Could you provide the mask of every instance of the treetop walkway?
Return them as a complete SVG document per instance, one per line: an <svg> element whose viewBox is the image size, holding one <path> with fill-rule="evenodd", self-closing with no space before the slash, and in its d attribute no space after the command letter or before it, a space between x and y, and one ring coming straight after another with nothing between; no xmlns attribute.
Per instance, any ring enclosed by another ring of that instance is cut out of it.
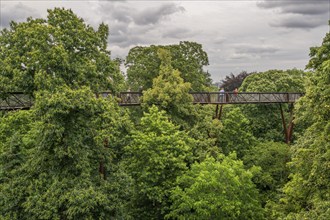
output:
<svg viewBox="0 0 330 220"><path fill-rule="evenodd" d="M292 103L296 102L299 98L303 96L303 93L284 93L266 92L260 93L262 92L246 92L242 93L224 92L225 93L217 92L192 92L190 93L193 97L193 104L250 104L283 103ZM140 102L142 94L141 92L121 92L119 95L120 100L119 104L123 106L136 105L140 105ZM100 93L105 95L106 97L107 93Z"/></svg>
<svg viewBox="0 0 330 220"><path fill-rule="evenodd" d="M201 105L210 104L222 105L225 104L256 104L279 103L292 103L296 102L299 98L303 96L303 93L263 92L244 92L240 93L226 92L192 92L190 93L193 97L193 104L203 104ZM29 95L23 93L17 92L11 92L13 93L0 94L0 110L3 111L13 110L28 109L33 105L34 101L33 97ZM141 104L141 98L143 94L142 92L122 92L118 94L118 102L120 106L135 106ZM105 98L114 95L110 92L100 92L98 97L103 97Z"/></svg>

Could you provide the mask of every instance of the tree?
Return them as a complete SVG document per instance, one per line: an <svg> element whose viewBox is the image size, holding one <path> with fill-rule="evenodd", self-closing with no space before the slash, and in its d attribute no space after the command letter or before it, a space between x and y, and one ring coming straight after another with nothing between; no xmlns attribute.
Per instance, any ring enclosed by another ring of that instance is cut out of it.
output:
<svg viewBox="0 0 330 220"><path fill-rule="evenodd" d="M165 110L172 119L178 124L180 124L191 117L190 109L192 108L192 103L193 97L189 93L190 87L191 89L191 84L183 81L178 70L174 70L171 64L171 57L168 51L163 49L158 50L158 55L161 61L159 77L158 75L153 81L153 87L143 92L142 107L147 108L153 104L158 105L161 110Z"/></svg>
<svg viewBox="0 0 330 220"><path fill-rule="evenodd" d="M330 60L325 57L329 57L330 45L329 32L324 39L322 46L315 48L311 48L311 58L309 65L316 71L308 75L306 83L306 95L298 102L296 123L304 123L308 121L309 126L293 147L293 155L292 162L289 164L292 172L291 179L284 188L285 197L281 199L280 213L288 219L330 219L330 186L329 182L330 176L330 105L330 92L329 88L330 80Z"/></svg>
<svg viewBox="0 0 330 220"><path fill-rule="evenodd" d="M249 168L256 166L260 167L261 171L254 176L253 181L256 185L261 195L263 205L271 201L276 203L280 197L280 191L284 185L288 182L289 170L287 163L291 160L290 148L287 144L283 143L273 142L261 142L256 145L246 152L243 158L244 164Z"/></svg>
<svg viewBox="0 0 330 220"><path fill-rule="evenodd" d="M314 70L318 70L318 69L322 71L322 63L330 59L330 45L329 47L330 41L330 33L328 32L324 38L321 46L317 47L311 47L310 50L310 54L309 54L311 58L309 62L306 66L307 69ZM329 21L328 20L330 26L330 19Z"/></svg>
<svg viewBox="0 0 330 220"><path fill-rule="evenodd" d="M221 150L225 155L229 155L231 153L235 151L237 154L238 158L242 158L247 151L256 143L256 138L252 135L251 128L249 124L249 120L244 116L239 108L232 108L226 115L223 120L222 125L223 123L223 128L220 132L219 137L219 146Z"/></svg>
<svg viewBox="0 0 330 220"><path fill-rule="evenodd" d="M47 19L34 19L30 18L25 22L20 23L10 22L10 28L1 30L0 35L0 90L4 92L13 92L17 91L31 94L35 91L42 89L53 89L64 84L74 88L78 88L82 86L89 86L94 92L102 90L119 91L124 81L123 77L120 72L118 64L110 59L110 53L107 49L108 27L102 23L96 31L88 25L87 25L70 10L56 8L48 11Z"/></svg>
<svg viewBox="0 0 330 220"><path fill-rule="evenodd" d="M19 167L13 167L16 175L3 180L0 184L1 192L1 217L5 219L79 219L120 218L127 218L125 203L129 192L129 187L117 187L121 185L127 186L131 184L129 176L116 167L114 161L120 142L124 140L121 135L123 118L118 112L118 107L114 100L97 99L92 91L87 88L72 90L67 86L63 86L52 92L44 91L36 93L36 102L31 113L35 120L28 126L32 129L24 133L19 142L22 146L28 146L24 159ZM8 158L9 152L13 145L7 141L6 153L1 156ZM101 165L111 171L111 175L107 177L104 169L99 171ZM1 168L6 167L6 160L1 160ZM105 145L105 136L108 140Z"/></svg>
<svg viewBox="0 0 330 220"><path fill-rule="evenodd" d="M240 91L245 92L304 92L304 85L303 81L306 74L300 70L295 69L286 71L278 70L271 70L260 73L256 73L246 77L240 88ZM241 108L245 116L247 117L251 124L253 135L258 138L267 141L274 141L276 142L283 141L283 127L279 105L271 104L273 105L250 105L242 106ZM283 104L282 106L284 110L284 117L286 120L291 117L290 113L292 106ZM300 130L303 128L296 127L296 131Z"/></svg>
<svg viewBox="0 0 330 220"><path fill-rule="evenodd" d="M145 113L137 130L133 132L131 144L126 147L127 156L126 162L129 172L135 181L135 194L133 200L133 217L139 219L162 219L168 211L169 206L169 202L168 198L171 190L175 185L175 179L183 174L184 171L187 170L187 165L191 159L191 150L190 146L193 141L185 132L177 130L179 128L172 124L166 116L164 111L160 111L154 106L149 109L149 113Z"/></svg>
<svg viewBox="0 0 330 220"><path fill-rule="evenodd" d="M235 76L232 72L231 74L226 76L224 80L221 81L220 87L223 88L225 89L223 90L230 92L234 91L235 88L239 88L243 82L246 77L255 73L247 73L246 71L242 71L242 72Z"/></svg>
<svg viewBox="0 0 330 220"><path fill-rule="evenodd" d="M138 89L141 85L145 91L145 89L149 89L152 85L153 81L160 73L161 60L158 54L158 49L165 49L169 51L172 58L172 66L180 72L184 82L190 82L192 91L204 91L211 83L210 74L204 71L203 67L209 64L207 55L200 44L193 42L184 41L179 43L179 45L158 46L152 45L149 47L144 47L138 46L131 49L126 59L128 82L132 89Z"/></svg>
<svg viewBox="0 0 330 220"><path fill-rule="evenodd" d="M253 219L263 219L263 211L258 200L258 192L251 180L256 169L245 170L242 162L237 160L235 154L231 154L227 157L221 154L217 160L211 157L207 158L202 163L194 163L191 168L184 175L177 177L177 182L178 186L172 191L171 196L173 203L171 207L171 211L166 217L169 219Z"/></svg>
<svg viewBox="0 0 330 220"><path fill-rule="evenodd" d="M0 118L0 195L0 219L24 219L24 212L21 204L24 200L25 191L23 187L26 187L25 179L22 175L22 168L26 161L29 154L29 147L24 140L31 128L31 123L33 120L33 115L28 111L21 111L17 112L13 112L6 114ZM14 193L6 194L9 191Z"/></svg>

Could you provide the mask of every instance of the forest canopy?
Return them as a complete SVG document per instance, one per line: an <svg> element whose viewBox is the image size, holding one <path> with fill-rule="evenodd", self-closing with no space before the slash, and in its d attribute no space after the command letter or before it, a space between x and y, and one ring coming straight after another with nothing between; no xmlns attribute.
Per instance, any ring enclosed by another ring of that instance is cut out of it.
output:
<svg viewBox="0 0 330 220"><path fill-rule="evenodd" d="M30 19L20 23L12 22L9 28L0 31L0 85L1 97L6 97L6 93L18 91L34 96L34 104L29 110L3 111L0 115L0 218L8 220L41 219L286 219L330 219L330 74L330 36L327 32L321 46L311 48L307 72L298 69L286 70L269 70L264 72L249 74L243 72L239 77L228 76L227 86L238 85L240 92L304 92L305 96L293 105L283 104L283 118L289 118L296 134L286 143L278 104L258 105L224 105L222 118L215 117L215 105L192 105L190 91L213 91L210 75L202 69L209 63L207 54L199 43L183 41L178 44L140 47L135 47L130 50L125 63L128 68L126 78L120 70L118 61L112 59L108 47L109 26L101 23L96 31L70 10L57 8L49 11L46 19ZM143 91L141 106L129 107L119 106L116 96L98 97L97 92L107 90L116 93L128 88L136 90L141 87Z"/></svg>

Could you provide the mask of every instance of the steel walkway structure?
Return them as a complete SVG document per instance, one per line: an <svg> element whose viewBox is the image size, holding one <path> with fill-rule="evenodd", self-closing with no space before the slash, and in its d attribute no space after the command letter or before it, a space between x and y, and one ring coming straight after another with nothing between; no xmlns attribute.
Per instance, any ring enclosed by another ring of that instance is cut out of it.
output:
<svg viewBox="0 0 330 220"><path fill-rule="evenodd" d="M252 92L234 93L228 92L224 93L216 92L191 92L193 99L193 104L199 104L203 105L208 104L214 104L218 105L229 104L256 104L279 103L292 103L296 102L299 98L303 96L303 93L293 93L257 92ZM0 110L3 111L14 110L29 109L33 105L34 101L32 96L17 92L12 93L0 94ZM142 92L122 92L117 95L118 99L119 106L135 106L141 104L141 98L143 94ZM112 96L112 92L100 92L98 97L105 97Z"/></svg>
<svg viewBox="0 0 330 220"><path fill-rule="evenodd" d="M257 92L252 92L236 93L228 92L224 93L216 92L192 92L190 93L193 97L193 104L215 104L219 105L226 104L256 104L279 103L293 103L297 101L304 93L286 93L264 92L265 93ZM142 94L141 92L121 92L118 97L119 97L119 105L126 106L136 105L140 105ZM106 97L109 93L100 93Z"/></svg>
<svg viewBox="0 0 330 220"><path fill-rule="evenodd" d="M191 92L193 99L193 104L202 104L200 105L212 104L216 104L215 118L221 119L223 105L228 104L269 104L276 103L280 105L280 109L281 115L285 138L285 142L289 144L291 140L294 126L293 121L294 117L292 111L293 105L298 99L304 95L303 93L292 93L286 92L282 93L274 92L249 92L237 93L227 92L223 93L219 92ZM29 109L34 104L34 100L32 96L18 92L13 92L11 93L0 93L0 111L5 111ZM142 92L122 92L117 95L119 106L137 106L141 104ZM290 118L287 126L282 107L285 103L290 105ZM99 92L96 97L106 98L114 95L110 92Z"/></svg>

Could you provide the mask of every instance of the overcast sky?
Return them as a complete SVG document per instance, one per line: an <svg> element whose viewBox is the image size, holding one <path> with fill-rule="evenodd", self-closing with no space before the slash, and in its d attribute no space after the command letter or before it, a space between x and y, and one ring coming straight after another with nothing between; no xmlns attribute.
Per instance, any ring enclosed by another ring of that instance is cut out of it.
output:
<svg viewBox="0 0 330 220"><path fill-rule="evenodd" d="M210 73L214 81L218 81L231 73L237 74L244 70L249 72L256 71L263 71L271 69L289 69L293 68L304 69L309 59L309 47L320 45L324 36L329 31L328 20L330 20L330 0L249 0L241 1L237 0L189 1L93 1L70 0L60 1L48 0L22 1L0 0L1 8L0 20L1 28L8 27L10 21L25 21L27 17L46 17L48 8L61 7L70 8L87 23L96 28L102 21L110 26L109 48L113 58L119 57L124 59L130 48L138 45L142 46L157 45L177 44L181 41L192 41L202 44L204 50L208 53L210 65L206 68Z"/></svg>

